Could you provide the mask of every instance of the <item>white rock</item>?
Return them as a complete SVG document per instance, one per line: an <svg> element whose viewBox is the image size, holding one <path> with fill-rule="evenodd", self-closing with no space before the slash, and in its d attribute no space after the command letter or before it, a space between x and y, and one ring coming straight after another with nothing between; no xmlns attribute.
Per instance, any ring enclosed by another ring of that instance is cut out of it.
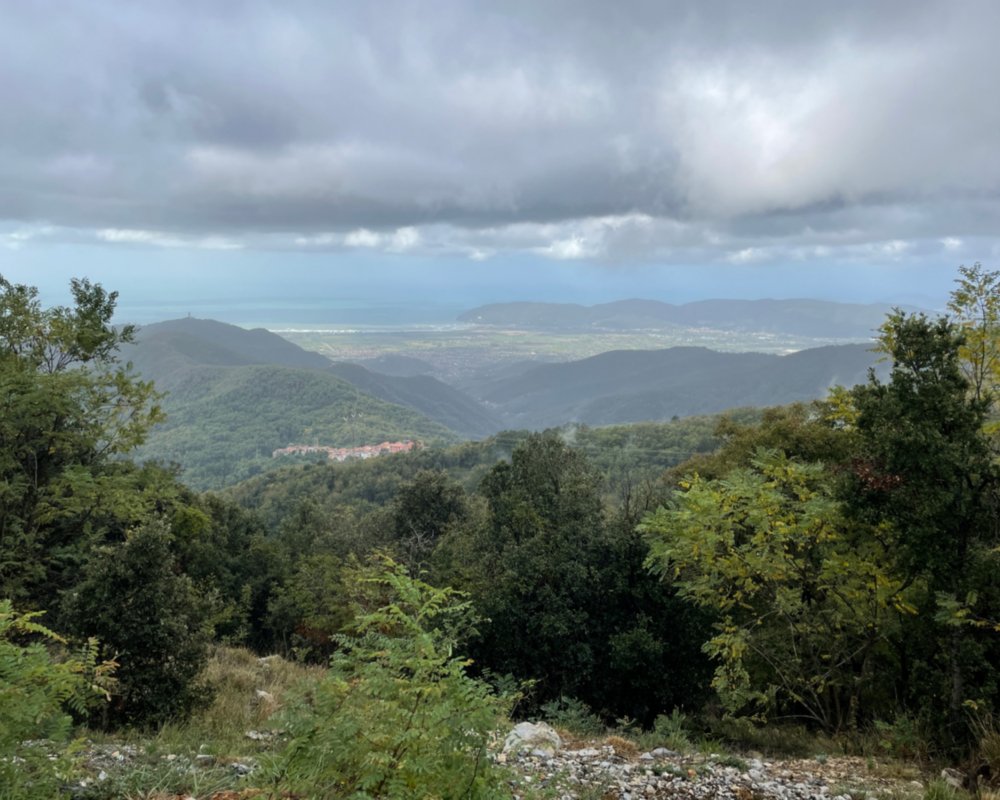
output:
<svg viewBox="0 0 1000 800"><path fill-rule="evenodd" d="M255 698L259 703L274 704L275 700L273 695L265 690L257 689L255 692Z"/></svg>
<svg viewBox="0 0 1000 800"><path fill-rule="evenodd" d="M941 773L941 777L947 784L953 788L960 790L964 789L964 776L960 771L950 768L944 768Z"/></svg>
<svg viewBox="0 0 1000 800"><path fill-rule="evenodd" d="M523 749L529 749L533 751L543 750L546 755L555 755L562 747L562 740L558 733L550 726L543 722L538 723L522 722L515 726L505 739L503 753L516 752Z"/></svg>

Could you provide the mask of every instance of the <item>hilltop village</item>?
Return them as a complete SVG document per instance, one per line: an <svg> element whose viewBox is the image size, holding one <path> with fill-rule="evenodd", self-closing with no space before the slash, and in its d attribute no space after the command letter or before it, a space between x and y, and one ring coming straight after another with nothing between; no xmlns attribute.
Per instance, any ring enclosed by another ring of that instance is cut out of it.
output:
<svg viewBox="0 0 1000 800"><path fill-rule="evenodd" d="M382 455L409 452L420 446L414 441L383 442L379 444L340 448L327 446L292 444L286 447L275 449L272 453L272 458L294 455L306 455L324 453L329 461L342 462L352 459L366 459Z"/></svg>

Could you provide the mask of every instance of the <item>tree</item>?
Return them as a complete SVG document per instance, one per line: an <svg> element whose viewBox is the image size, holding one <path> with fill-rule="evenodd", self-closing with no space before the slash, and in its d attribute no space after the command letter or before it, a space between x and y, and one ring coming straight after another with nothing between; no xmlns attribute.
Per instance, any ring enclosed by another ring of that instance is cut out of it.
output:
<svg viewBox="0 0 1000 800"><path fill-rule="evenodd" d="M445 533L432 558L436 580L467 590L484 619L468 648L479 669L532 682L532 691L522 709L568 698L580 700L609 720L625 717L648 723L664 710L695 705L703 695L706 660L699 652L704 615L676 598L672 589L656 581L643 567L648 548L634 529L634 518L607 514L601 496L601 479L583 453L566 444L555 431L530 435L514 448L509 461L499 461L481 481L479 493L469 498L468 516Z"/></svg>
<svg viewBox="0 0 1000 800"><path fill-rule="evenodd" d="M599 643L596 639L595 616L602 604L598 572L604 561L604 515L599 492L599 479L582 454L565 445L555 433L533 435L514 449L510 462L499 462L483 479L480 489L490 507L485 529L476 532L472 558L480 566L471 590L477 607L487 620L472 652L481 663L498 672L535 680L539 701L565 696L584 696L593 678Z"/></svg>
<svg viewBox="0 0 1000 800"><path fill-rule="evenodd" d="M413 570L424 567L439 540L449 527L464 520L468 514L465 492L460 485L449 480L445 472L438 470L421 470L407 483L400 488L392 504L392 520L394 539L403 559Z"/></svg>
<svg viewBox="0 0 1000 800"><path fill-rule="evenodd" d="M641 528L651 539L649 563L653 570L676 585L682 597L717 614L715 632L703 649L718 663L712 685L730 713L801 715L832 732L856 724L877 648L883 639L893 605L901 603L902 584L885 573L881 537L846 522L833 495L833 480L822 464L798 462L775 450L759 450L748 468L736 468L720 478L707 480L695 475L684 483L673 504L647 517Z"/></svg>
<svg viewBox="0 0 1000 800"><path fill-rule="evenodd" d="M983 564L993 558L997 540L997 504L998 470L983 426L991 399L985 383L971 384L962 368L968 334L946 319L931 320L897 311L888 317L880 344L893 360L889 381L883 384L874 377L852 391L858 451L843 487L843 499L853 517L875 526L891 526L896 538L891 557L894 571L904 580L926 590L919 614L909 625L911 634L900 639L900 661L913 666L900 676L899 695L932 708L943 696L954 737L961 735L963 702L972 699L967 678L973 671L982 675L990 656L982 649L996 646L978 639L964 620L989 614L985 602L993 582ZM925 674L921 687L913 672Z"/></svg>
<svg viewBox="0 0 1000 800"><path fill-rule="evenodd" d="M952 293L947 307L965 337L959 351L962 368L975 399L980 400L989 397L995 400L997 387L1000 382L1000 271L985 271L978 262L971 267L959 266L960 277L956 280L957 286Z"/></svg>
<svg viewBox="0 0 1000 800"><path fill-rule="evenodd" d="M126 510L135 508L135 498L122 488L121 469L114 460L138 444L161 415L153 385L138 379L116 359L117 348L134 337L133 327L114 328L111 323L117 296L86 280L72 280L73 307L41 308L35 287L12 284L0 276L0 582L7 595L31 608L51 607L85 557L92 540L100 538L103 532L95 522L95 510L116 505Z"/></svg>
<svg viewBox="0 0 1000 800"><path fill-rule="evenodd" d="M74 633L100 640L102 654L118 662L117 685L106 720L112 724L156 725L187 713L206 695L195 680L207 660L207 648L212 633L209 601L198 593L189 577L177 572L171 546L173 537L166 521L155 519L130 532L125 542L96 548L84 567L81 580L65 598L63 606Z"/></svg>
<svg viewBox="0 0 1000 800"><path fill-rule="evenodd" d="M290 575L272 595L268 609L268 626L274 633L275 644L287 654L317 663L327 661L335 648L335 636L343 631L351 619L349 599L344 583L344 565L337 556L326 553L300 556L295 562Z"/></svg>

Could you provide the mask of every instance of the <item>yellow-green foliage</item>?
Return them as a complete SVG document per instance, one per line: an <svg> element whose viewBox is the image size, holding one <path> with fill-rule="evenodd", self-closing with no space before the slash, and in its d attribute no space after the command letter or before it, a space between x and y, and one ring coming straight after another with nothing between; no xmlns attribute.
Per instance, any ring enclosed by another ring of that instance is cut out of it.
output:
<svg viewBox="0 0 1000 800"><path fill-rule="evenodd" d="M54 797L60 773L66 767L59 746L68 736L71 720L66 710L82 711L103 693L99 685L107 677L111 664L96 665L96 644L92 641L76 656L56 660L46 645L63 645L62 638L35 621L40 613L18 614L8 599L0 602L0 800L23 800Z"/></svg>
<svg viewBox="0 0 1000 800"><path fill-rule="evenodd" d="M723 479L708 481L695 477L683 486L672 509L660 509L642 525L651 542L649 565L675 581L681 595L719 614L716 632L704 647L717 663L713 686L730 711L751 710L765 712L776 705L794 704L830 731L843 726L859 701L856 674L865 669L865 659L880 640L893 608L901 609L900 584L885 573L879 539L846 523L832 494L829 478L821 465L800 463L777 451L759 451L751 469L735 469Z"/></svg>

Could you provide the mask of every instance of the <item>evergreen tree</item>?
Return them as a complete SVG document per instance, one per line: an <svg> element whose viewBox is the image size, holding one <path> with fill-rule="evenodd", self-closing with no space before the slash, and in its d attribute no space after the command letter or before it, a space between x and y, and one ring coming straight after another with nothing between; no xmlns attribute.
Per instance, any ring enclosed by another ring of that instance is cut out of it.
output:
<svg viewBox="0 0 1000 800"><path fill-rule="evenodd" d="M194 681L207 660L207 647L212 634L209 601L198 593L189 577L178 573L171 549L172 535L164 520L153 520L131 532L123 543L96 548L83 570L81 582L65 597L64 609L75 634L99 639L103 656L118 662L116 690L105 721L111 724L157 724L188 713L206 695Z"/></svg>

